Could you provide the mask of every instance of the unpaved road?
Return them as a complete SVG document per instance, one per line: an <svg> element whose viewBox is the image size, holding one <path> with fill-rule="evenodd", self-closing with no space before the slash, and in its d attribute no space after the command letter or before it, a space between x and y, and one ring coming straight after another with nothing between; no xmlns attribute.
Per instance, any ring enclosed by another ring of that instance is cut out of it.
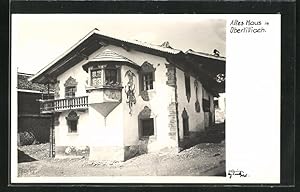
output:
<svg viewBox="0 0 300 192"><path fill-rule="evenodd" d="M153 153L141 155L123 162L103 161L90 161L86 158L76 159L51 159L48 157L49 149L48 144L43 144L19 147L19 152L29 156L28 162L24 162L18 163L18 177L39 176L109 176L207 176L212 175L221 176L225 176L225 149L224 144L216 143L202 143L176 154L168 153Z"/></svg>

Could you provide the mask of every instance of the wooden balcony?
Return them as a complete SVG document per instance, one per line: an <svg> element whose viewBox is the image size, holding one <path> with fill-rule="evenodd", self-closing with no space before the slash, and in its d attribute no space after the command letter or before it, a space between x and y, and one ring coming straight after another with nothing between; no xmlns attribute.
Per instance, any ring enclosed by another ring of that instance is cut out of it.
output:
<svg viewBox="0 0 300 192"><path fill-rule="evenodd" d="M83 96L81 97L72 97L63 99L49 100L40 100L40 112L44 114L45 113L50 113L59 112L72 109L87 109L88 107L88 98L87 96Z"/></svg>

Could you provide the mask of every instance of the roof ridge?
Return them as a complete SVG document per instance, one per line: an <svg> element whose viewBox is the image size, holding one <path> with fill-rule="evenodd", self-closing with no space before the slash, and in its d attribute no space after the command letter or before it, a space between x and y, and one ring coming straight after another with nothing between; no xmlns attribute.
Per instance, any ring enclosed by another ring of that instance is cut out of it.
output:
<svg viewBox="0 0 300 192"><path fill-rule="evenodd" d="M171 47L163 47L160 45L155 44L148 42L143 41L135 39L121 38L123 37L116 36L112 36L108 34L101 32L98 30L93 32L99 35L106 36L106 37L118 40L125 42L130 43L137 45L142 46L153 49L157 49L156 50L165 52L170 53L176 54L180 52L184 52L182 50L173 48Z"/></svg>
<svg viewBox="0 0 300 192"><path fill-rule="evenodd" d="M212 57L225 59L227 57L223 56L217 56L213 54L207 53L208 52L195 51L191 49L189 49L184 53L190 53L203 54L208 56L212 56Z"/></svg>

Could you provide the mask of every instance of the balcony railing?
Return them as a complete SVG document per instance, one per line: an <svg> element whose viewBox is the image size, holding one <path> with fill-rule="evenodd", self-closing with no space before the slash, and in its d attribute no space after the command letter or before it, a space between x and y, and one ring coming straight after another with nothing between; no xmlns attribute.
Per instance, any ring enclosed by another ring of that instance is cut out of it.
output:
<svg viewBox="0 0 300 192"><path fill-rule="evenodd" d="M84 109L88 108L88 98L87 96L83 96L81 97L72 97L63 99L49 100L40 100L40 109L41 113L51 113L57 111L57 112L72 109Z"/></svg>

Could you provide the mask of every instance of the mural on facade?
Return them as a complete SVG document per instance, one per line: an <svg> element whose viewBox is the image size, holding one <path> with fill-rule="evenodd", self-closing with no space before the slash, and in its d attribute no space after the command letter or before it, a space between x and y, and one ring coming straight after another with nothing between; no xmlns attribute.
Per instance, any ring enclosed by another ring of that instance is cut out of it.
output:
<svg viewBox="0 0 300 192"><path fill-rule="evenodd" d="M131 116L132 112L132 108L135 103L136 105L135 89L135 85L133 79L134 78L136 77L134 73L132 71L128 70L125 74L125 78L127 75L128 79L128 83L125 86L125 92L127 96L126 104L127 103L128 103L129 109L129 113Z"/></svg>

